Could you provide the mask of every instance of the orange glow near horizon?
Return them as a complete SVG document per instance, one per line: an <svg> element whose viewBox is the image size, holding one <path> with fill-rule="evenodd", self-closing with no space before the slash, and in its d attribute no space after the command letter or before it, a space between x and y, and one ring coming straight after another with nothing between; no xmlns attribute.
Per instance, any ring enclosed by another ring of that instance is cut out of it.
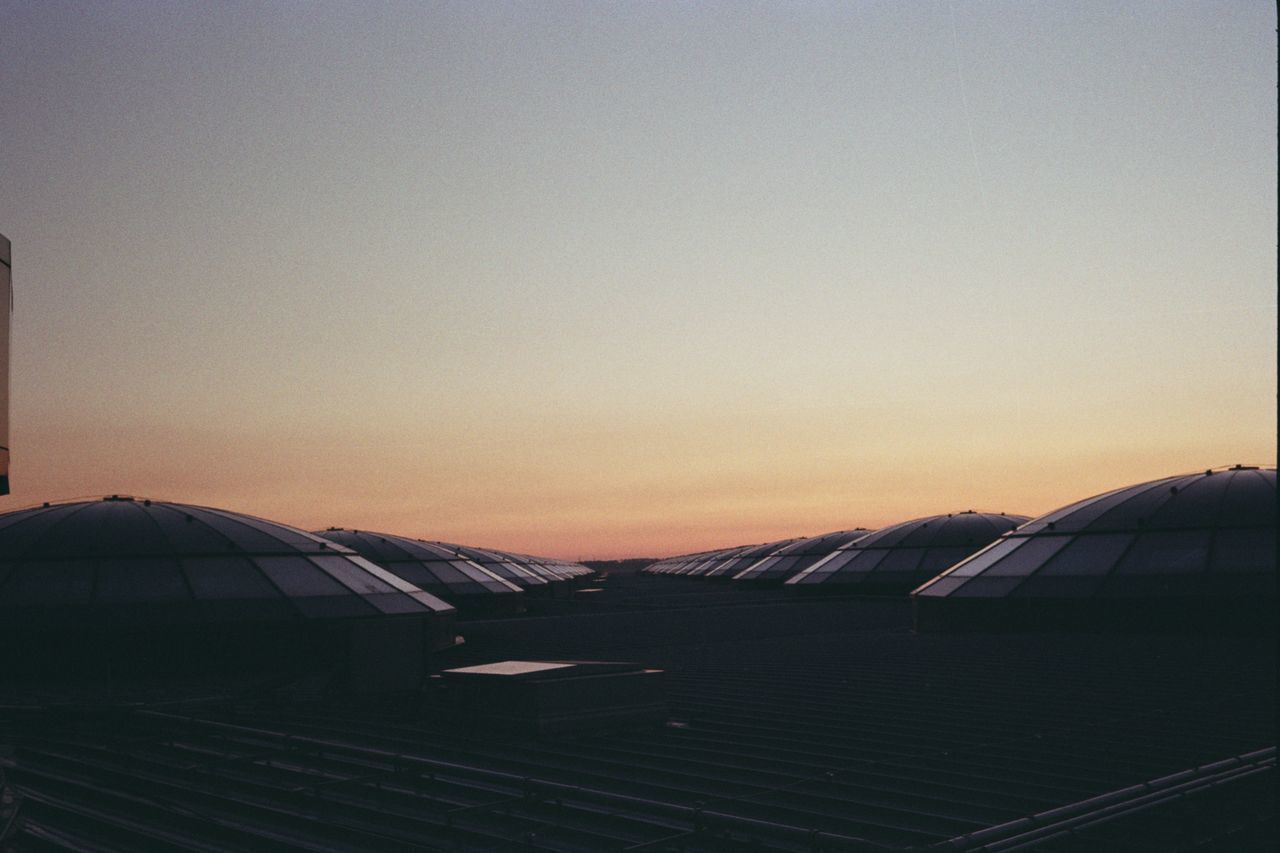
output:
<svg viewBox="0 0 1280 853"><path fill-rule="evenodd" d="M338 525L566 558L659 557L970 509L1035 515L1109 488L1228 464L1276 462L1276 8L1266 4L977 3L631 4L189 4L137 3L9 4L0 36L5 143L0 162L0 232L13 242L11 489L0 511L46 500L118 492L216 506L311 529Z"/></svg>
<svg viewBox="0 0 1280 853"><path fill-rule="evenodd" d="M1107 435L1073 435L1069 428L1048 432L1039 443L1017 434L980 436L964 429L897 434L892 429L860 430L861 439L843 442L833 420L759 416L735 427L732 418L692 419L663 427L635 422L544 430L527 445L506 432L436 431L435 439L359 443L356 436L256 435L138 427L114 438L112 455L98 456L102 431L48 431L25 442L24 467L44 469L42 486L30 501L18 493L10 506L84 495L121 493L223 507L314 530L336 525L577 560L664 556L860 527L874 528L924 515L970 509L1035 516L1080 498L1126 484L1230 463L1273 464L1274 446L1241 432L1232 442L1167 443L1150 434L1126 435L1121 423ZM1025 427L1033 433L1048 426L1034 421Z"/></svg>

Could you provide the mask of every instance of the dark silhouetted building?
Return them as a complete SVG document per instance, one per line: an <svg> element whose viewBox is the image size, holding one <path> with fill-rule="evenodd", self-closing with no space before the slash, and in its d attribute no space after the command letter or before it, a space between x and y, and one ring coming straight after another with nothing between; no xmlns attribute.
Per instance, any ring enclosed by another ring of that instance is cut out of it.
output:
<svg viewBox="0 0 1280 853"><path fill-rule="evenodd" d="M10 452L10 423L11 327L13 302L12 285L12 266L11 243L4 235L0 235L0 308L4 315L0 323L0 495L10 494L9 476Z"/></svg>

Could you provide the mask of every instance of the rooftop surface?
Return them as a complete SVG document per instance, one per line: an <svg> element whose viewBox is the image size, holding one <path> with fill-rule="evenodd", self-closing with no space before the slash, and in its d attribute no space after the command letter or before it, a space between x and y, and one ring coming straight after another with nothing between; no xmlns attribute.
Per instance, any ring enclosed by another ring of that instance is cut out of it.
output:
<svg viewBox="0 0 1280 853"><path fill-rule="evenodd" d="M1043 634L915 634L906 599L798 598L777 590L739 590L685 578L615 575L603 583L605 592L566 601L543 600L524 618L469 623L465 645L439 656L442 669L507 660L626 660L665 670L671 713L666 725L536 738L497 736L437 716L421 698L377 702L287 701L272 697L43 712L15 709L0 713L4 781L20 805L5 841L21 851L109 842L122 849L174 849L455 850L760 850L981 849L1262 850L1274 845L1275 638Z"/></svg>

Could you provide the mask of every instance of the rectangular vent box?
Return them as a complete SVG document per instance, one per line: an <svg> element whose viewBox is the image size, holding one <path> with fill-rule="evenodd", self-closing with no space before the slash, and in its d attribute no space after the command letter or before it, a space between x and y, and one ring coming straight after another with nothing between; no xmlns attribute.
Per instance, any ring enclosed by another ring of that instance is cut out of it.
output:
<svg viewBox="0 0 1280 853"><path fill-rule="evenodd" d="M446 692L448 708L463 721L489 731L530 734L551 734L665 723L668 711L663 682L663 671L632 663L584 661L531 661L509 660L442 671L438 677Z"/></svg>

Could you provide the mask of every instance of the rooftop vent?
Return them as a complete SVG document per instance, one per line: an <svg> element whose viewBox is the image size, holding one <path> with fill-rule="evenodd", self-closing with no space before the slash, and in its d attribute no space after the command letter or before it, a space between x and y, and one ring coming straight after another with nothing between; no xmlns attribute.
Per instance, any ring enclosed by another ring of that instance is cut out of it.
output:
<svg viewBox="0 0 1280 853"><path fill-rule="evenodd" d="M509 660L443 671L438 677L441 701L455 717L485 731L538 735L564 732L621 728L664 723L668 712L663 686L663 671L633 663L582 661L533 661Z"/></svg>

